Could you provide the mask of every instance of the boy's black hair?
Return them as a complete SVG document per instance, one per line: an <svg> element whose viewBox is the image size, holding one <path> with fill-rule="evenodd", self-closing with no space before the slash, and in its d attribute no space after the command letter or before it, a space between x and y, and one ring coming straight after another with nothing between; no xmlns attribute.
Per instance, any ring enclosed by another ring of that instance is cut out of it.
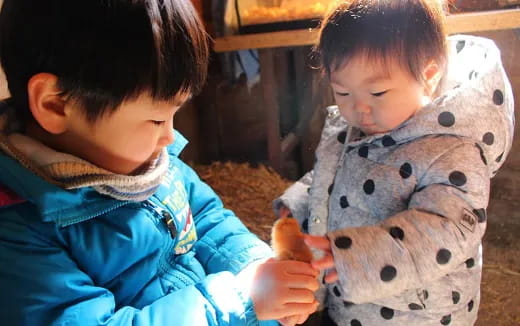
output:
<svg viewBox="0 0 520 326"><path fill-rule="evenodd" d="M444 7L442 0L348 0L341 3L329 13L322 23L319 44L315 47L315 52L321 61L323 69L328 75L339 68L354 56L359 54L364 55L368 58L380 61L382 70L390 60L395 60L403 68L408 71L420 82L424 82L422 73L429 61L434 60L443 72L446 66L447 54Z"/></svg>
<svg viewBox="0 0 520 326"><path fill-rule="evenodd" d="M27 85L32 76L42 72L55 74L58 78L58 87L67 98L79 101L89 121L94 121L105 113L113 112L125 100L132 99L144 92L149 92L154 100L173 100L179 93L193 93L199 91L206 79L209 52L206 33L190 0L4 0L0 18L0 60L6 75L11 96L11 100L22 118L31 117L28 105Z"/></svg>

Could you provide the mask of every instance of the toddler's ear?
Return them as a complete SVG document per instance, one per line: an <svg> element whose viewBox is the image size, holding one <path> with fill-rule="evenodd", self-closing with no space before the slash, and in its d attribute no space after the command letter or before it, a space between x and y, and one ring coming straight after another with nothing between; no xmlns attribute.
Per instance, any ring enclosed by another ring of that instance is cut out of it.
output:
<svg viewBox="0 0 520 326"><path fill-rule="evenodd" d="M432 96L435 92L440 83L442 77L442 73L440 68L438 64L434 61L430 61L426 67L423 71L423 80L425 81L426 85L426 90L428 94L426 95Z"/></svg>
<svg viewBox="0 0 520 326"><path fill-rule="evenodd" d="M54 134L59 134L65 132L67 125L67 121L65 113L65 101L57 85L58 78L54 75L49 73L38 73L30 78L28 85L28 91L29 107L33 116L40 126L48 132Z"/></svg>

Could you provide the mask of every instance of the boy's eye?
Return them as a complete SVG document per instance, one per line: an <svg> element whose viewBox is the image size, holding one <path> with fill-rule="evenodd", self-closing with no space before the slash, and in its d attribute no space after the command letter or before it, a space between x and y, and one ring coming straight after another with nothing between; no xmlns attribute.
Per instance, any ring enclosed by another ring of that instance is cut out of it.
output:
<svg viewBox="0 0 520 326"><path fill-rule="evenodd" d="M335 93L339 96L347 96L351 94L349 93L344 92L346 93L343 92L337 92Z"/></svg>
<svg viewBox="0 0 520 326"><path fill-rule="evenodd" d="M389 91L387 90L384 91L375 93L371 93L373 96L378 97L379 97L387 93Z"/></svg>
<svg viewBox="0 0 520 326"><path fill-rule="evenodd" d="M161 121L153 120L151 122L156 125L161 125L165 123L165 121Z"/></svg>

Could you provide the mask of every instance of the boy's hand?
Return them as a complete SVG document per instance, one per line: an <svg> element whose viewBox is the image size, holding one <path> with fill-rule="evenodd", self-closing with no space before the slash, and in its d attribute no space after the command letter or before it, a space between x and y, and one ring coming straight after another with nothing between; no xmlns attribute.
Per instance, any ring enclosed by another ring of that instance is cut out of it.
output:
<svg viewBox="0 0 520 326"><path fill-rule="evenodd" d="M330 241L325 237L316 236L308 235L304 235L304 240L307 245L312 248L318 249L324 252L324 256L317 260L310 262L315 269L322 270L328 269L329 271L326 273L325 280L326 283L333 283L338 280L337 271L336 272L334 261L330 247Z"/></svg>
<svg viewBox="0 0 520 326"><path fill-rule="evenodd" d="M315 300L314 293L319 287L319 283L316 279L318 272L307 263L296 261L279 261L271 259L258 266L255 274L251 291L251 297L253 301L256 313L259 320L274 320L297 315L308 315L315 311L319 303Z"/></svg>
<svg viewBox="0 0 520 326"><path fill-rule="evenodd" d="M283 326L293 326L303 324L308 318L310 314L300 314L302 315L291 316L280 319L277 321Z"/></svg>

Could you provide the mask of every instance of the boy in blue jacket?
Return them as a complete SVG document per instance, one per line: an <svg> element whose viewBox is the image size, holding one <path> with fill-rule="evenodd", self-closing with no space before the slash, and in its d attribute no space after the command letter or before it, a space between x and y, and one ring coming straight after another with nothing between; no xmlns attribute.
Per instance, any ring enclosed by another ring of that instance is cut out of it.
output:
<svg viewBox="0 0 520 326"><path fill-rule="evenodd" d="M207 37L189 0L4 0L0 18L0 60L5 71L11 96L0 108L0 318L4 325L255 325L260 321L312 313L317 305L312 292L318 288L315 270L306 263L270 260L270 248L248 231L233 213L224 209L218 197L178 156L187 141L173 129L173 118L178 109L204 83L208 57Z"/></svg>

